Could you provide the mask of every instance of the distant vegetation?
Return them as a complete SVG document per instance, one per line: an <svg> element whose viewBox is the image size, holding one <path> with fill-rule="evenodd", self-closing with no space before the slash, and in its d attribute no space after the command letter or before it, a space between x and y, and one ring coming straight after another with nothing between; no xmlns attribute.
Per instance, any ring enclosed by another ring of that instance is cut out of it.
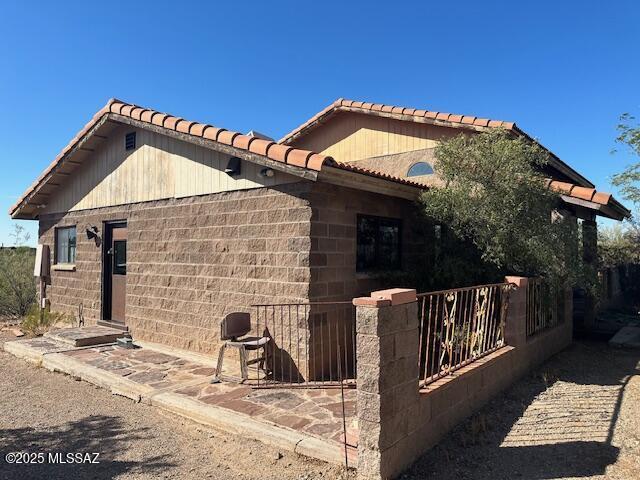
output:
<svg viewBox="0 0 640 480"><path fill-rule="evenodd" d="M9 318L21 318L27 314L30 309L36 302L36 284L33 272L35 257L35 249L23 245L29 240L29 235L24 231L23 227L16 225L12 234L13 240L13 246L0 248L0 317Z"/></svg>

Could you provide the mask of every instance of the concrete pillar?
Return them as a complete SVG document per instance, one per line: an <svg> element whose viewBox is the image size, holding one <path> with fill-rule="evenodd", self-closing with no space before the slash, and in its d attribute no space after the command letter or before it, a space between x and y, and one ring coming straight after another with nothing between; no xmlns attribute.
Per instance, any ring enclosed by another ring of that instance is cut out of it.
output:
<svg viewBox="0 0 640 480"><path fill-rule="evenodd" d="M504 282L514 284L515 288L510 293L506 320L505 323L505 340L506 344L514 347L520 347L526 344L527 340L526 331L526 303L528 279L527 277L507 276Z"/></svg>
<svg viewBox="0 0 640 480"><path fill-rule="evenodd" d="M414 455L402 440L408 437L413 422L419 417L418 379L419 375L418 359L419 351L418 309L415 290L393 289L373 293L368 297L353 299L356 307L357 376L357 401L359 434L358 455L358 479L389 479L397 475L414 460Z"/></svg>
<svg viewBox="0 0 640 480"><path fill-rule="evenodd" d="M588 274L591 276L593 281L597 283L597 264L598 260L597 239L597 224L595 220L582 220L582 239L583 261L588 270ZM584 312L584 328L590 330L595 327L596 307L596 297L587 290L585 297Z"/></svg>

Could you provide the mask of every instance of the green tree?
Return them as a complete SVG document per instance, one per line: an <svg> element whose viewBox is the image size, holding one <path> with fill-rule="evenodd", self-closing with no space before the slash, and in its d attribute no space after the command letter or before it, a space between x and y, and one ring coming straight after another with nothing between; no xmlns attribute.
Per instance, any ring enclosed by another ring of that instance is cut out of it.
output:
<svg viewBox="0 0 640 480"><path fill-rule="evenodd" d="M620 188L623 198L633 203L637 208L640 203L640 161L628 166L624 171L613 176L612 183ZM620 119L620 122L617 128L619 134L616 141L627 146L635 155L640 156L640 124L635 123L635 117L629 114L623 114Z"/></svg>
<svg viewBox="0 0 640 480"><path fill-rule="evenodd" d="M598 250L601 267L614 267L622 265L635 264L640 264L640 231L633 225L614 225L614 226L602 229L598 232Z"/></svg>
<svg viewBox="0 0 640 480"><path fill-rule="evenodd" d="M10 247L1 247L0 252L0 316L17 318L24 316L36 301L36 285L33 275L33 269L35 257L34 249L24 246L29 239L29 235L25 232L23 227L15 225L14 230L10 235L13 239L14 246Z"/></svg>
<svg viewBox="0 0 640 480"><path fill-rule="evenodd" d="M501 272L529 276L544 276L555 284L586 285L588 278L580 258L577 225L573 217L561 214L559 194L548 188L547 179L543 172L549 160L547 151L534 142L512 135L505 130L497 129L469 136L460 135L444 141L436 148L436 170L443 182L442 188L432 188L423 194L421 200L426 216L446 225L458 238L470 242L477 248L483 261L498 268Z"/></svg>

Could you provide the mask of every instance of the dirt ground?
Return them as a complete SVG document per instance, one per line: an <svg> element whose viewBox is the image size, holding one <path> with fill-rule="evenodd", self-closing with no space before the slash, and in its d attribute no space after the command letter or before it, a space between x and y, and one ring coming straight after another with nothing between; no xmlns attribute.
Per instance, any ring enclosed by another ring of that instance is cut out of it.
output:
<svg viewBox="0 0 640 480"><path fill-rule="evenodd" d="M49 372L0 351L0 479L153 479L290 479L308 480L324 478L354 478L354 474L318 461L204 427L143 404L137 404L128 399L112 395L105 390L61 374ZM99 453L98 464L52 464L47 461L49 453ZM46 463L32 465L8 464L4 456L10 452L45 453ZM12 335L1 332L0 342L15 339Z"/></svg>
<svg viewBox="0 0 640 480"><path fill-rule="evenodd" d="M640 478L640 351L610 349L605 342L577 341L572 347L556 356L531 375L523 379L456 429L400 478L407 479L433 478L439 480L558 479L586 479L631 480Z"/></svg>
<svg viewBox="0 0 640 480"><path fill-rule="evenodd" d="M236 437L197 425L143 404L137 404L86 383L38 368L0 351L0 479L31 478L75 478L286 479L355 478L354 473L249 440ZM627 480L640 478L640 383L639 368L640 352L610 349L604 342L580 341L519 382L461 425L402 475L403 479L567 479L600 479ZM18 451L53 453L98 452L100 464L67 465L9 465L4 459L6 453ZM0 342L14 337L5 334L0 333Z"/></svg>

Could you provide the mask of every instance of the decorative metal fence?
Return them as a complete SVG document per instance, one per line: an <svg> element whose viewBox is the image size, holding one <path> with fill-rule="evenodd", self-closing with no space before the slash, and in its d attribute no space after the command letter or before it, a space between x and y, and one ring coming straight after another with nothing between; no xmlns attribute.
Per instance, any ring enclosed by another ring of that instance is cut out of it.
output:
<svg viewBox="0 0 640 480"><path fill-rule="evenodd" d="M529 278L526 289L526 332L527 336L531 336L547 329L552 328L560 324L564 321L563 310L563 302L558 290L552 286L542 278Z"/></svg>
<svg viewBox="0 0 640 480"><path fill-rule="evenodd" d="M505 345L504 332L509 295L512 285L503 283L485 285L418 294L420 325L420 352L419 361L422 385L427 385L498 349Z"/></svg>
<svg viewBox="0 0 640 480"><path fill-rule="evenodd" d="M354 381L356 371L355 308L350 300L343 302L323 302L292 304L254 305L255 314L252 320L258 335L271 338L264 352L264 361L258 361L263 352L255 351L256 361L252 362L255 366L250 369L248 384L257 388L273 386L300 386L304 387L341 385L343 381Z"/></svg>

